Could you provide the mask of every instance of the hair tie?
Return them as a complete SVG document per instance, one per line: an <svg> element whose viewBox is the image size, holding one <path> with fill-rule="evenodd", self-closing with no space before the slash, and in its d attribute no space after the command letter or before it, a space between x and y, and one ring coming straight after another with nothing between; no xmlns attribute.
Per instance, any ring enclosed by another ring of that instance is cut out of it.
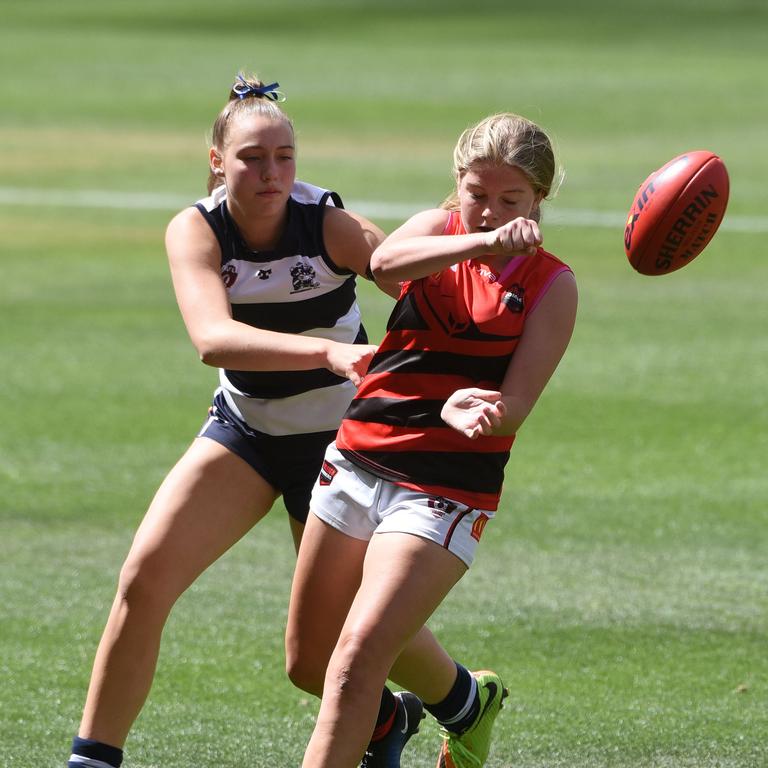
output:
<svg viewBox="0 0 768 768"><path fill-rule="evenodd" d="M244 79L242 75L238 74L236 79L240 82L235 82L232 88L233 93L241 100L249 96L254 96L263 97L273 101L280 102L285 101L285 96L281 91L277 90L280 84L276 82L268 85L258 86L254 86L250 84Z"/></svg>

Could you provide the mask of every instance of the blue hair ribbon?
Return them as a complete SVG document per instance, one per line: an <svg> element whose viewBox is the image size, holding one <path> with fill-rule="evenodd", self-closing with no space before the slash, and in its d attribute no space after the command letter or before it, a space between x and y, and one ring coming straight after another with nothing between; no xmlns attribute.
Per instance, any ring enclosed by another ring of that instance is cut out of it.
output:
<svg viewBox="0 0 768 768"><path fill-rule="evenodd" d="M237 80L231 89L240 100L249 96L257 96L266 98L273 101L285 101L285 95L278 91L279 83L277 82L267 85L259 86L254 86L248 83L241 74L237 74Z"/></svg>

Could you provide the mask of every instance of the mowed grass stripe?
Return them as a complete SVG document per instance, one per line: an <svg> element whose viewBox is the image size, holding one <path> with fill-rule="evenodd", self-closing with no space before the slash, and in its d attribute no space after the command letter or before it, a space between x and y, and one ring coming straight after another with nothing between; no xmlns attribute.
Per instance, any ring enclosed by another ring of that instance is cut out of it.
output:
<svg viewBox="0 0 768 768"><path fill-rule="evenodd" d="M10 206L68 208L176 211L190 204L192 198L170 193L123 192L105 190L63 189L45 189L0 187L0 204ZM589 209L570 209L551 206L546 212L546 223L579 227L614 228L623 227L626 221L626 214L618 211L601 211ZM435 202L403 204L372 200L349 200L347 207L366 216L388 220L405 219L420 211L435 206ZM721 226L722 230L756 234L768 232L768 217L727 214Z"/></svg>

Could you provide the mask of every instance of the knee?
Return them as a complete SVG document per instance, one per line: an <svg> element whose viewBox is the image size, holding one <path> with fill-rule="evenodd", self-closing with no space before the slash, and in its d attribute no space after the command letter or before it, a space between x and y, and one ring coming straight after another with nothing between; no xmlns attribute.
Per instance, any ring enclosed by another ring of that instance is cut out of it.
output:
<svg viewBox="0 0 768 768"><path fill-rule="evenodd" d="M147 617L151 615L164 616L168 614L179 594L173 585L173 580L168 569L155 563L152 558L130 553L120 572L117 593L117 601L122 608L133 614L141 614Z"/></svg>
<svg viewBox="0 0 768 768"><path fill-rule="evenodd" d="M357 689L380 679L383 686L391 664L391 654L376 634L363 631L352 631L344 634L340 637L329 665L328 682L342 690L348 688Z"/></svg>
<svg viewBox="0 0 768 768"><path fill-rule="evenodd" d="M324 677L328 661L327 657L322 658L316 647L302 643L287 636L286 641L286 673L294 686L318 697L322 695Z"/></svg>

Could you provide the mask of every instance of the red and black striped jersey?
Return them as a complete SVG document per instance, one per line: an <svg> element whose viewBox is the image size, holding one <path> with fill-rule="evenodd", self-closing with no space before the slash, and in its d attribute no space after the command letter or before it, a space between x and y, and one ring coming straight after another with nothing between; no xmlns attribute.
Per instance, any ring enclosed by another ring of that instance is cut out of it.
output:
<svg viewBox="0 0 768 768"><path fill-rule="evenodd" d="M462 262L431 276L405 283L388 322L387 332L352 403L344 416L335 444L349 460L373 474L412 489L446 497L481 509L496 510L514 436L490 436L472 440L445 424L439 415L447 398L458 389L474 386L498 391L528 317L555 277L570 267L541 248L535 255L515 257L498 274L480 258ZM451 212L444 235L466 234L458 212Z"/></svg>

